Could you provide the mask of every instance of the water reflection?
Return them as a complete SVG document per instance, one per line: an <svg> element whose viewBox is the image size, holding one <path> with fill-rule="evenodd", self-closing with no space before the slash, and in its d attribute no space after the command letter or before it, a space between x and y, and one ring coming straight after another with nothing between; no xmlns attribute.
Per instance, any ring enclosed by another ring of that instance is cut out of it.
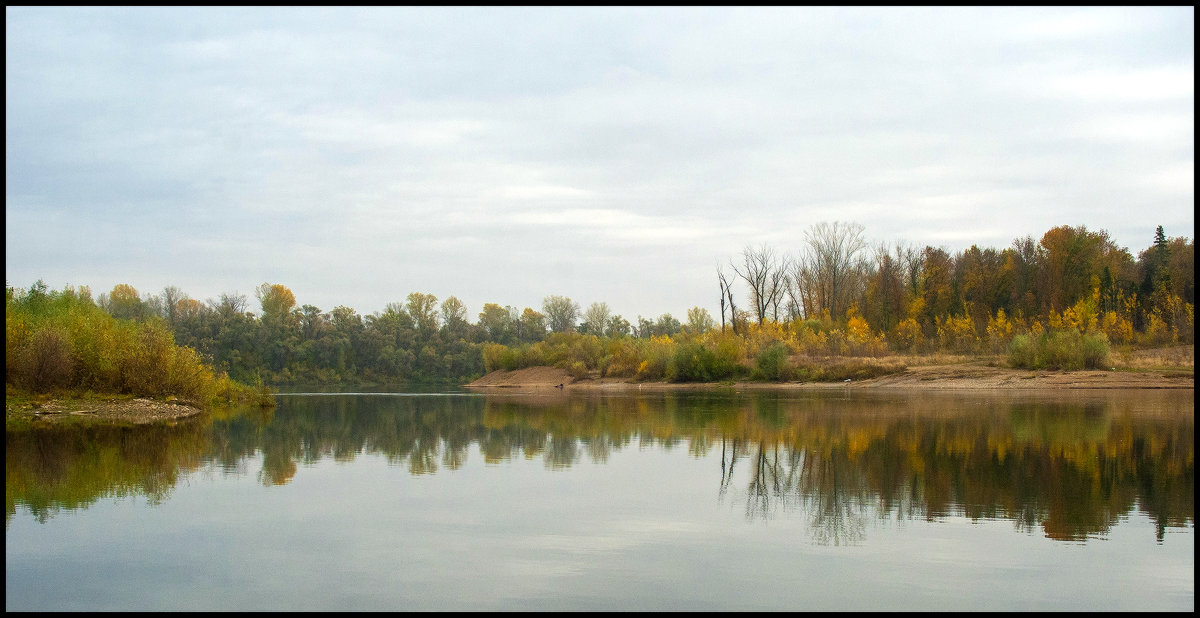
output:
<svg viewBox="0 0 1200 618"><path fill-rule="evenodd" d="M266 486L288 483L307 465L326 458L349 463L361 454L377 455L416 476L460 469L475 449L488 464L539 457L549 469L566 469L582 461L602 463L629 446L685 449L689 456L712 461L717 500L744 504L746 518L807 517L815 542L836 545L860 543L871 520L936 520L949 516L1011 520L1020 531L1041 530L1048 538L1075 541L1102 536L1124 516L1139 510L1157 522L1159 542L1168 527L1192 525L1194 514L1194 397L1190 392L1113 393L1053 398L1024 395L871 395L721 392L599 396L533 395L394 397L377 395L285 396L274 412L225 413L171 426L69 429L58 428L6 433L6 523L22 504L41 522L59 510L84 508L103 497L137 495L165 501L180 478L203 467L238 476L253 474Z"/></svg>

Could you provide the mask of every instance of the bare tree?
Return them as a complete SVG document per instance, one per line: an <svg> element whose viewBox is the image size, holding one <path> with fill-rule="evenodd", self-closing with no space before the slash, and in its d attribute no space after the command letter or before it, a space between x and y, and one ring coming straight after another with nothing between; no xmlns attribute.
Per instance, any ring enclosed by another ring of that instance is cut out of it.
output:
<svg viewBox="0 0 1200 618"><path fill-rule="evenodd" d="M226 317L237 314L242 314L246 312L248 307L248 300L246 296L233 291L232 293L222 293L216 303L211 303L216 311Z"/></svg>
<svg viewBox="0 0 1200 618"><path fill-rule="evenodd" d="M725 329L725 318L726 306L728 303L730 319L734 333L737 334L736 306L731 286L731 278L724 271L722 266L718 263L717 270L721 294L720 298L722 331L723 333Z"/></svg>
<svg viewBox="0 0 1200 618"><path fill-rule="evenodd" d="M810 304L806 302L805 293L805 262L802 255L800 257L789 261L784 283L787 300L787 315L789 321L807 317L809 313Z"/></svg>
<svg viewBox="0 0 1200 618"><path fill-rule="evenodd" d="M815 303L814 310L828 309L831 317L835 318L846 310L853 297L854 286L859 283L862 267L857 256L867 245L863 236L864 226L856 223L822 222L813 225L806 233L806 255L802 258L804 282Z"/></svg>
<svg viewBox="0 0 1200 618"><path fill-rule="evenodd" d="M911 295L917 295L922 261L921 250L897 240L893 250L893 258L898 266L906 292Z"/></svg>
<svg viewBox="0 0 1200 618"><path fill-rule="evenodd" d="M778 304L785 291L786 260L781 260L772 248L765 244L757 248L747 246L741 253L741 265L731 264L735 272L746 282L750 289L750 298L756 318L761 325L767 320L769 310L774 309L774 317L778 319Z"/></svg>
<svg viewBox="0 0 1200 618"><path fill-rule="evenodd" d="M770 293L770 302L773 314L773 320L779 322L779 311L780 305L783 301L788 288L788 273L790 261L786 256L782 256L771 270L768 284Z"/></svg>
<svg viewBox="0 0 1200 618"><path fill-rule="evenodd" d="M177 306L180 300L188 297L177 286L167 285L163 290L161 295L162 305L162 317L166 318L169 324L174 325L177 318Z"/></svg>

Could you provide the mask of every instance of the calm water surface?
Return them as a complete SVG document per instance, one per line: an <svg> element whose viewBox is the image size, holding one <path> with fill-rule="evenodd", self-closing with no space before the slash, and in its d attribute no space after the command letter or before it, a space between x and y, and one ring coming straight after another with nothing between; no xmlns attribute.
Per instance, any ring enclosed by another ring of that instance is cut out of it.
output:
<svg viewBox="0 0 1200 618"><path fill-rule="evenodd" d="M6 611L19 610L1040 610L1194 610L1194 394L1191 390L1048 394L672 393L609 396L554 393L285 394L274 411L218 414L171 426L33 430L6 434Z"/></svg>

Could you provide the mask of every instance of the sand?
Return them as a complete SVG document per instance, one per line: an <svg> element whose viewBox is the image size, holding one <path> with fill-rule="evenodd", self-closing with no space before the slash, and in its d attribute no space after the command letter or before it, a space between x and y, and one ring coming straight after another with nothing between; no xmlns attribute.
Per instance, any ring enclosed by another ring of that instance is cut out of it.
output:
<svg viewBox="0 0 1200 618"><path fill-rule="evenodd" d="M834 382L738 382L738 387L778 389L878 388L931 390L1056 389L1194 389L1194 378L1190 369L1127 369L1072 371L1031 370L989 366L986 361L970 361L961 363L910 367L898 373L860 381ZM631 389L672 390L706 388L714 384L650 382L637 382L625 379L589 377L576 379L564 370L552 367L532 367L513 371L494 371L467 385L468 388L484 390L511 388L533 389L556 388L575 390L616 390Z"/></svg>

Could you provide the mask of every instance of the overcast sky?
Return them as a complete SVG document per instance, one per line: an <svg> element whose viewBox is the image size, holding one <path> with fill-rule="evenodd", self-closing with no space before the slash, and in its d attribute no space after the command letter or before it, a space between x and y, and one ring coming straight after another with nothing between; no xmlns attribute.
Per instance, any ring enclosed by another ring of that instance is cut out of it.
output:
<svg viewBox="0 0 1200 618"><path fill-rule="evenodd" d="M940 246L952 252L974 245L999 248L1063 224L1105 231L1136 256L1162 224L1168 236L1194 237L1194 8L203 8L6 8L6 12L6 279L9 285L90 286L95 295L127 282L147 296L171 284L202 301L232 291L250 296L260 282L286 284L302 304L351 307L367 315L416 291L461 298L473 322L485 302L539 309L547 294L567 295L584 306L600 300L631 321L668 312L681 319L697 304L718 315L716 266L752 244L796 253L812 223L835 220L861 223L870 241Z"/></svg>

